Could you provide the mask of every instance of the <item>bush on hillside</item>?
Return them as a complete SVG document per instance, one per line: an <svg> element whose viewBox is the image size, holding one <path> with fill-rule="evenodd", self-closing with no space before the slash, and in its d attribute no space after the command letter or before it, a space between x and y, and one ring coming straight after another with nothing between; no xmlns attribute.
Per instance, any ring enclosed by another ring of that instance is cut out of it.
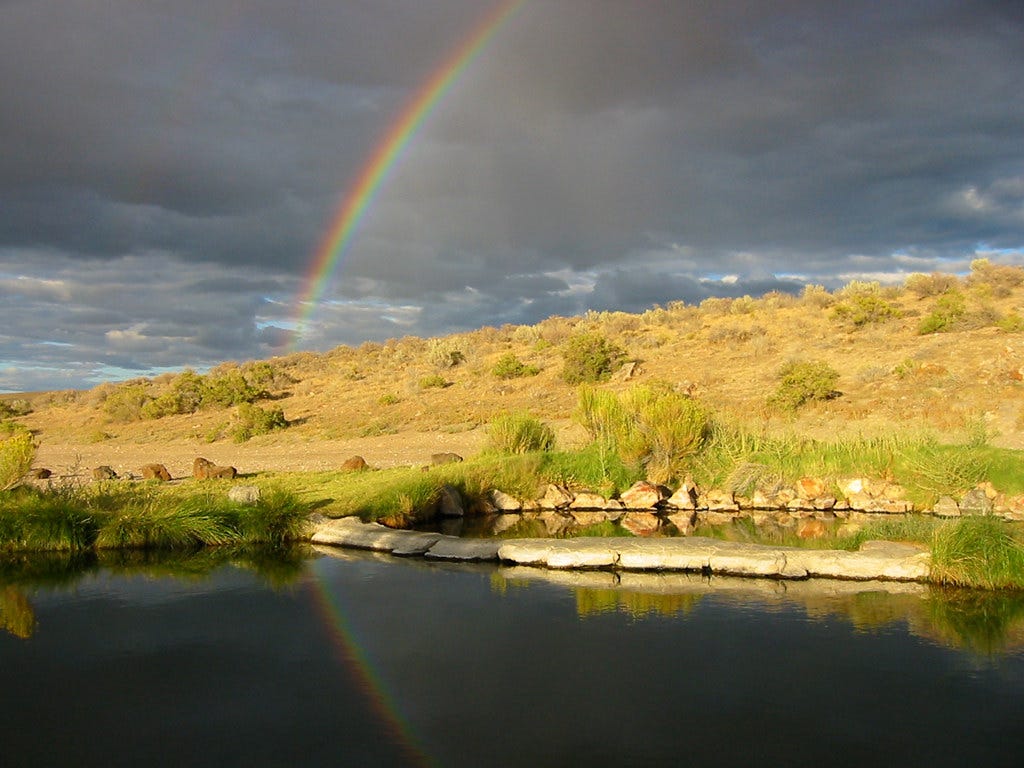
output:
<svg viewBox="0 0 1024 768"><path fill-rule="evenodd" d="M869 282L853 281L836 294L840 301L834 305L833 312L834 317L858 327L873 323L880 323L900 316L899 308L885 297L878 282Z"/></svg>
<svg viewBox="0 0 1024 768"><path fill-rule="evenodd" d="M562 352L564 361L562 377L568 384L591 383L605 380L626 361L626 351L599 333L583 332L572 336L568 339Z"/></svg>
<svg viewBox="0 0 1024 768"><path fill-rule="evenodd" d="M810 401L825 401L835 396L835 387L840 373L827 363L820 361L790 363L780 371L780 381L776 390L769 398L769 404L784 410L794 411Z"/></svg>
<svg viewBox="0 0 1024 768"><path fill-rule="evenodd" d="M966 303L963 295L956 290L942 294L938 299L932 312L921 321L918 327L918 333L922 335L940 332L947 332L955 329L963 320L967 314Z"/></svg>
<svg viewBox="0 0 1024 768"><path fill-rule="evenodd" d="M258 435L266 434L272 431L286 428L288 423L281 409L277 408L264 409L250 403L244 403L238 406L237 419L231 430L232 439L236 442L244 442Z"/></svg>
<svg viewBox="0 0 1024 768"><path fill-rule="evenodd" d="M525 365L513 352L509 351L503 355L497 362L492 370L492 372L496 377L506 379L537 375L541 369L532 365Z"/></svg>
<svg viewBox="0 0 1024 768"><path fill-rule="evenodd" d="M905 281L904 286L908 291L922 298L937 296L956 289L959 284L958 278L948 274L934 272L930 274L915 273L908 276Z"/></svg>

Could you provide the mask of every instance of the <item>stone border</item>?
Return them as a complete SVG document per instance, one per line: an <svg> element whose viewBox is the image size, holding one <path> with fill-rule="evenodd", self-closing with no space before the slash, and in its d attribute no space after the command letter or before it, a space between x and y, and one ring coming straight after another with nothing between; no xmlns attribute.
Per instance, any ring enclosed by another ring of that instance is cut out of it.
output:
<svg viewBox="0 0 1024 768"><path fill-rule="evenodd" d="M315 544L370 550L400 556L418 556L433 560L490 562L561 570L592 569L636 571L677 571L783 579L825 578L858 580L929 581L931 554L914 544L880 541L865 542L859 551L817 550L719 541L702 537L683 537L650 539L616 538L536 539L466 539L434 533L398 530L350 517L316 521L310 540Z"/></svg>

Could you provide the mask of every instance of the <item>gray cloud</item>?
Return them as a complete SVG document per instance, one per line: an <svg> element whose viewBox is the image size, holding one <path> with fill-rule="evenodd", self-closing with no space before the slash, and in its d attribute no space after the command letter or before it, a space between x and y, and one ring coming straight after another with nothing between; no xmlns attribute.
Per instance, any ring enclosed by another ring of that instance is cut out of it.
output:
<svg viewBox="0 0 1024 768"><path fill-rule="evenodd" d="M1012 264L1024 261L1024 14L1019 3L927 0L898 4L728 0L710 5L659 1L639 5L610 0L526 0L446 93L389 174L359 226L298 346L317 348L414 333L426 335L595 309L640 310L655 303L792 288L804 280L834 285L852 275L886 275L963 267L979 252ZM338 206L403 106L491 8L473 0L358 2L237 0L69 1L0 3L0 252L0 390L87 385L111 376L270 355L292 343L299 291Z"/></svg>

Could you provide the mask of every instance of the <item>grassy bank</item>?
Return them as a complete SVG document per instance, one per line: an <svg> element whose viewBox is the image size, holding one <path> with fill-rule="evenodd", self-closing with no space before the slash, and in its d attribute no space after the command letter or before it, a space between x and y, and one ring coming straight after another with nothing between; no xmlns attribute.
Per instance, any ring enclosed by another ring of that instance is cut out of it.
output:
<svg viewBox="0 0 1024 768"><path fill-rule="evenodd" d="M256 504L238 504L219 494L194 487L165 488L153 485L129 485L116 482L44 491L24 487L4 494L0 508L0 551L75 551L115 549L195 549L208 546L241 545L278 545L301 538L309 508L293 495L281 490L268 490Z"/></svg>

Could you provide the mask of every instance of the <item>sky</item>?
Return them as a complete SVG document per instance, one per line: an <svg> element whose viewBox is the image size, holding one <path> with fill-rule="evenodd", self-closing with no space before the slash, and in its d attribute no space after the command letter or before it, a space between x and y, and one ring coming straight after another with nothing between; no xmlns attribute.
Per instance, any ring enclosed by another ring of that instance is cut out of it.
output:
<svg viewBox="0 0 1024 768"><path fill-rule="evenodd" d="M853 279L897 281L914 272L965 272L974 258L1024 265L1024 2L726 0L289 0L0 0L0 392L87 388L106 381L411 335L425 337L598 310L640 311L667 302L801 289L808 282L834 288ZM355 185L410 104L491 13L512 9L426 113L353 226L351 237L313 291L318 253Z"/></svg>

